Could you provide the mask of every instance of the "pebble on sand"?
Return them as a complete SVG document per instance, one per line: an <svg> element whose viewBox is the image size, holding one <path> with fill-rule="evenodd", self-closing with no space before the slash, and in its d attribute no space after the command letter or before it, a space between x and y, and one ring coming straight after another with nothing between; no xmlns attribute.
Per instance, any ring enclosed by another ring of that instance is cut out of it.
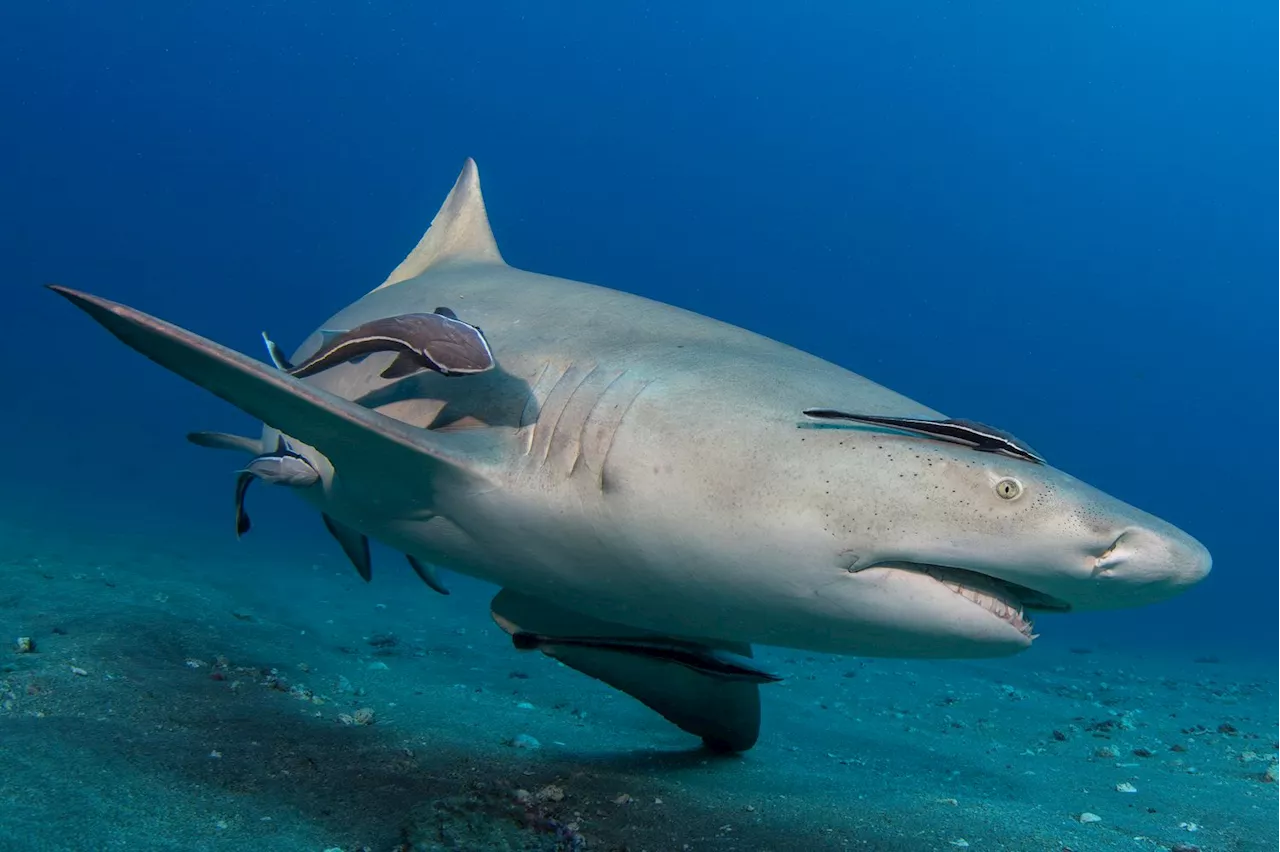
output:
<svg viewBox="0 0 1280 852"><path fill-rule="evenodd" d="M361 708L350 714L343 713L338 715L338 721L344 725L372 725L376 720L376 715L372 708Z"/></svg>
<svg viewBox="0 0 1280 852"><path fill-rule="evenodd" d="M1077 818L1080 823L1085 824L1100 822L1103 821L1101 817L1091 812L1082 812Z"/></svg>
<svg viewBox="0 0 1280 852"><path fill-rule="evenodd" d="M540 802L561 802L565 797L564 789L557 785L551 784L543 787L534 794L534 799Z"/></svg>

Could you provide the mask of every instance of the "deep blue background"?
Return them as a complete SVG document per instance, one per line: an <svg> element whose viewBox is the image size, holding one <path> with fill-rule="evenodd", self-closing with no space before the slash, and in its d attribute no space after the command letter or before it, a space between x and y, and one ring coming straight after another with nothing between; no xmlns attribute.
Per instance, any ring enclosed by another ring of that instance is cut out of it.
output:
<svg viewBox="0 0 1280 852"><path fill-rule="evenodd" d="M1155 645L1276 649L1276 419L1276 6L1205 1L1114 4L986 3L976 11L942 3L721 3L431 4L197 3L21 3L6 9L0 36L0 278L4 299L5 416L0 425L6 492L67 530L146 523L229 533L230 457L191 449L181 438L189 428L246 429L242 415L135 356L39 285L52 280L121 300L256 355L260 328L292 342L382 280L419 238L467 155L477 158L498 243L512 265L625 289L737 323L815 352L950 414L994 422L1024 437L1062 468L1193 532L1215 553L1216 571L1205 585L1172 603L1140 611L1053 620L1063 635ZM300 520L300 512L262 493L260 513ZM321 549L323 533L310 520L294 529Z"/></svg>

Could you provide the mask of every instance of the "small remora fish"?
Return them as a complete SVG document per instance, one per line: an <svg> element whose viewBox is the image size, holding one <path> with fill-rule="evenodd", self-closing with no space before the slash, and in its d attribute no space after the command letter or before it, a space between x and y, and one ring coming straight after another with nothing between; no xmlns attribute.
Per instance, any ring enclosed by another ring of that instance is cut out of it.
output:
<svg viewBox="0 0 1280 852"><path fill-rule="evenodd" d="M279 368L298 378L310 376L344 363L354 362L376 352L395 352L398 356L380 375L387 379L399 378L427 369L449 376L469 375L489 371L495 367L495 360L483 332L477 327L460 320L450 309L441 307L433 313L410 313L373 320L346 331L322 332L323 340L319 351L299 365L293 365L264 331L263 337L272 360Z"/></svg>
<svg viewBox="0 0 1280 852"><path fill-rule="evenodd" d="M519 650L542 650L553 655L556 647L575 647L606 651L642 657L661 662L679 664L702 674L724 680L769 683L781 681L781 677L761 669L749 658L718 649L696 644L658 638L652 639L611 637L549 636L528 631L509 625L513 646ZM509 628L500 621L501 627Z"/></svg>
<svg viewBox="0 0 1280 852"><path fill-rule="evenodd" d="M828 409L807 409L802 413L811 418L845 420L868 425L887 427L938 440L965 445L980 451L997 453L1039 464L1046 463L1044 458L1024 442L1006 432L979 422L965 419L932 420L915 418L855 414Z"/></svg>
<svg viewBox="0 0 1280 852"><path fill-rule="evenodd" d="M319 480L319 473L306 458L290 449L284 437L279 436L275 451L255 456L238 474L235 491L236 533L238 538L250 530L252 524L244 507L245 495L250 484L259 479L270 484L294 487L309 487Z"/></svg>

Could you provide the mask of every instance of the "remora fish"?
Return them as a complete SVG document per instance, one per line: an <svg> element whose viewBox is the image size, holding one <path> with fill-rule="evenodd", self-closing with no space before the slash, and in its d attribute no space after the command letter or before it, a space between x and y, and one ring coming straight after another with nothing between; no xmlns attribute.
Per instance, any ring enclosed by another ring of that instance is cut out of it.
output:
<svg viewBox="0 0 1280 852"><path fill-rule="evenodd" d="M505 264L489 227L475 165L469 160L428 232L385 282L319 326L344 328L445 303L465 304L468 318L502 333L492 340L502 370L395 394L369 372L344 364L303 380L130 307L62 287L55 290L136 351L323 454L334 472L322 488L294 490L315 507L397 549L499 585L491 612L536 635L688 641L750 658L753 643L853 655L900 657L989 657L1019 653L1033 644L1029 614L1140 606L1176 596L1209 574L1212 558L1192 536L1055 468L943 441L922 441L907 454L872 431L796 429L796 414L817 404L838 411L896 412L904 417L943 421L945 415L810 354L710 318L614 290L520 270ZM557 659L634 696L713 748L740 751L756 743L760 724L759 684L715 677L672 662L596 648L562 646Z"/></svg>
<svg viewBox="0 0 1280 852"><path fill-rule="evenodd" d="M675 663L701 674L721 679L757 683L771 683L781 681L781 677L770 673L756 666L749 658L694 643L665 639L653 639L627 637L547 636L523 630L506 619L495 614L494 621L511 636L514 647L519 650L540 650L554 658L568 648L585 649L631 655L664 663Z"/></svg>
<svg viewBox="0 0 1280 852"><path fill-rule="evenodd" d="M398 355L380 375L386 379L400 378L425 369L432 370L446 376L461 376L487 372L496 366L486 338L480 329L462 321L449 308L437 307L433 313L408 313L367 321L347 331L323 331L321 349L298 365L293 365L278 346L264 332L262 336L273 362L281 369L298 378L311 376L344 363L357 362L376 352L394 352Z"/></svg>
<svg viewBox="0 0 1280 852"><path fill-rule="evenodd" d="M979 422L965 419L945 419L937 420L847 413L828 409L806 409L803 413L810 418L846 420L857 423L891 428L928 438L961 444L981 451L998 453L1039 464L1045 463L1044 457L1011 434Z"/></svg>
<svg viewBox="0 0 1280 852"><path fill-rule="evenodd" d="M271 453L259 453L261 440L218 432L188 432L187 439L198 446L249 453L255 456L237 478L235 503L237 538L250 530L250 520L243 507L246 489L256 477L273 483L308 488L322 478L316 463L291 447L283 434L277 434L276 450ZM357 530L338 521L322 511L321 516L326 528L338 543L361 578L367 582L372 580L371 554L367 537ZM435 566L406 553L410 566L421 580L439 594L449 595L450 591L443 583Z"/></svg>
<svg viewBox="0 0 1280 852"><path fill-rule="evenodd" d="M235 490L236 534L238 538L250 530L252 522L244 508L244 500L249 485L257 479L269 484L298 488L310 487L319 481L319 473L306 458L290 448L282 434L278 439L275 450L257 455L238 473Z"/></svg>

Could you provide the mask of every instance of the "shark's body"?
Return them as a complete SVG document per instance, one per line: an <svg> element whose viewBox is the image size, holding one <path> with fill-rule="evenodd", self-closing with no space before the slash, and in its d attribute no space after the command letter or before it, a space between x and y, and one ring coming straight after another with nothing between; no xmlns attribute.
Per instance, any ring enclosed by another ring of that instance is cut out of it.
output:
<svg viewBox="0 0 1280 852"><path fill-rule="evenodd" d="M516 269L503 262L488 226L474 165L470 160L422 243L383 284L319 326L339 329L448 304L484 330L500 369L459 379L424 372L395 382L379 377L393 356L380 353L300 381L128 308L63 291L131 346L267 422L260 444L275 446L279 427L320 472L321 485L299 493L329 517L414 556L493 582L507 590L494 601L501 622L546 635L666 637L747 654L752 643L849 654L921 657L995 656L1025 650L1032 638L1022 610L1123 607L1168 597L1208 573L1208 553L1185 533L1045 465L873 428L806 429L806 408L942 420L943 415L834 364L742 329L626 293ZM727 748L745 748L756 740L756 684L730 682L605 650L567 648L554 655L637 696L685 728ZM292 356L302 361L321 345L317 332Z"/></svg>

